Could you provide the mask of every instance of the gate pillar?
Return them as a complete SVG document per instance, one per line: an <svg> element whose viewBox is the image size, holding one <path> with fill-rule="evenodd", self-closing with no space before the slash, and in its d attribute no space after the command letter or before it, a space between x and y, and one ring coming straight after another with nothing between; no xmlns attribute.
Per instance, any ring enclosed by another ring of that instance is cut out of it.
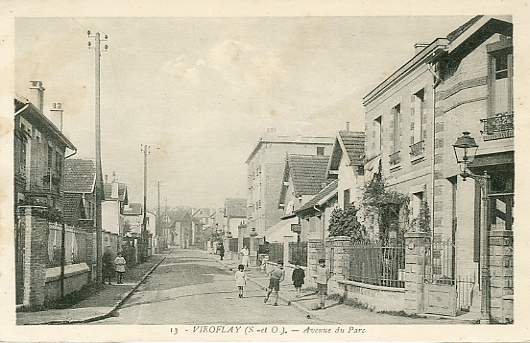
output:
<svg viewBox="0 0 530 343"><path fill-rule="evenodd" d="M407 314L415 314L422 313L424 307L423 303L424 271L426 247L428 246L428 242L429 234L424 232L408 232L404 234L406 250L405 251L405 309L404 309Z"/></svg>

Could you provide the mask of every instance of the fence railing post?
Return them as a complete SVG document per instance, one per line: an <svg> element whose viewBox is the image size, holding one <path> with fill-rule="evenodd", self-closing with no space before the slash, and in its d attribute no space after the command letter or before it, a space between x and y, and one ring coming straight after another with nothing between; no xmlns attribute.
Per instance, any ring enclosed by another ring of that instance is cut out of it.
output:
<svg viewBox="0 0 530 343"><path fill-rule="evenodd" d="M424 269L426 248L428 245L429 234L424 232L408 232L404 234L405 242L405 312L408 314L417 314L423 312L424 304L423 306L424 287L423 283L424 277Z"/></svg>

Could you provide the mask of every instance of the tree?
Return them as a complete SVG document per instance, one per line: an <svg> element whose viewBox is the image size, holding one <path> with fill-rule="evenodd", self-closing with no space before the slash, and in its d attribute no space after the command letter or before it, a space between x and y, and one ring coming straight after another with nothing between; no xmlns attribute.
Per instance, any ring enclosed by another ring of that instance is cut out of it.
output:
<svg viewBox="0 0 530 343"><path fill-rule="evenodd" d="M328 230L331 236L347 236L351 238L354 243L362 243L366 241L367 237L367 233L365 228L358 220L357 216L358 210L353 203L352 203L343 210L338 207L333 210L330 218Z"/></svg>

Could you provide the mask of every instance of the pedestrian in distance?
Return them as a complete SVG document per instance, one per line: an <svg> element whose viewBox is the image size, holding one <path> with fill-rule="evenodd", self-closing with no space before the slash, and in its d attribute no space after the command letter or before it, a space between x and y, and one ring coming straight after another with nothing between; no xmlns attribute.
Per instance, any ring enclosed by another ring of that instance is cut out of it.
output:
<svg viewBox="0 0 530 343"><path fill-rule="evenodd" d="M224 260L223 259L225 253L225 249L223 244L222 241L219 245L218 249L220 257L220 260Z"/></svg>
<svg viewBox="0 0 530 343"><path fill-rule="evenodd" d="M249 250L247 246L244 246L243 249L241 249L240 253L242 258L241 261L241 265L242 263L245 267L245 269L248 269L249 265L249 254L250 254Z"/></svg>
<svg viewBox="0 0 530 343"><path fill-rule="evenodd" d="M108 284L111 285L111 279L113 278L114 272L113 258L110 249L110 247L106 247L105 251L102 257L102 265L103 283L103 285L108 278Z"/></svg>
<svg viewBox="0 0 530 343"><path fill-rule="evenodd" d="M304 283L305 274L304 270L300 267L300 264L297 260L295 263L295 268L293 271L292 275L292 279L295 289L297 298L300 298L301 294L301 288Z"/></svg>
<svg viewBox="0 0 530 343"><path fill-rule="evenodd" d="M239 264L238 269L235 273L235 279L236 285L238 288L239 294L239 298L243 298L244 286L246 285L247 277L247 276L245 272L245 268L243 264Z"/></svg>
<svg viewBox="0 0 530 343"><path fill-rule="evenodd" d="M122 256L122 252L120 251L117 256L114 260L114 264L117 277L117 284L123 284L123 276L125 272L125 268L126 262L125 258Z"/></svg>
<svg viewBox="0 0 530 343"><path fill-rule="evenodd" d="M270 280L269 285L266 296L264 299L265 304L269 299L270 294L274 291L275 293L275 301L273 306L278 306L278 300L280 287L280 283L284 280L285 276L285 272L283 268L283 262L279 261L277 266L270 272Z"/></svg>
<svg viewBox="0 0 530 343"><path fill-rule="evenodd" d="M320 304L320 308L323 309L325 308L325 301L327 294L327 284L331 276L328 268L326 267L324 259L319 259L319 264L317 267L317 277L316 275L317 290L319 294Z"/></svg>

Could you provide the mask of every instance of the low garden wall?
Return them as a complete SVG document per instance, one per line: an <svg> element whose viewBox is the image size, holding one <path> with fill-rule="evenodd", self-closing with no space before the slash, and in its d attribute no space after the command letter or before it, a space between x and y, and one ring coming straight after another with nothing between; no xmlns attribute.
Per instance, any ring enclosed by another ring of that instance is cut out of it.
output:
<svg viewBox="0 0 530 343"><path fill-rule="evenodd" d="M405 306L405 288L386 287L373 285L346 280L336 281L342 290L342 295L345 299L352 300L357 303L366 306L367 308L378 312L383 311L402 311Z"/></svg>
<svg viewBox="0 0 530 343"><path fill-rule="evenodd" d="M90 280L90 269L86 263L79 263L81 264L66 265L65 268L64 293L65 296L79 290L84 286L88 284ZM46 269L45 296L45 301L49 302L57 300L61 298L61 267L55 267Z"/></svg>

